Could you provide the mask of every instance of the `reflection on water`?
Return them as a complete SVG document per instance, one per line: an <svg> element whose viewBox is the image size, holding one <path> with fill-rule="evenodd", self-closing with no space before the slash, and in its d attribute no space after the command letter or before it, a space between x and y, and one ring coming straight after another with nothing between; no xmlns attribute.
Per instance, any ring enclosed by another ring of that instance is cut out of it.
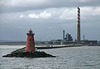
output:
<svg viewBox="0 0 100 69"><path fill-rule="evenodd" d="M9 53L19 48L23 48L19 46L11 48L13 47L11 46L8 47L4 46L0 46L0 69L100 69L100 47L98 46L92 47L94 46L88 47L90 46L76 47L68 47L64 48L50 49L41 50L44 51L50 54L57 56L56 58L14 58L2 57L2 55Z"/></svg>

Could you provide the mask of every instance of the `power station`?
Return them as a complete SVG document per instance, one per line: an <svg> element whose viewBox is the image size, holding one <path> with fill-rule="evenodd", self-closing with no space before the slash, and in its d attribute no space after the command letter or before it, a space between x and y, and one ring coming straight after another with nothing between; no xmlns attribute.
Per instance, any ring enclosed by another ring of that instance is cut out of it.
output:
<svg viewBox="0 0 100 69"><path fill-rule="evenodd" d="M52 40L48 42L46 42L48 44L80 44L81 43L80 34L80 9L81 8L77 7L77 40L73 41L73 39L71 35L72 34L66 33L68 34L65 34L65 30L63 30L63 38L62 39ZM44 43L45 45L45 41Z"/></svg>
<svg viewBox="0 0 100 69"><path fill-rule="evenodd" d="M68 41L66 42L73 41L73 39L71 35L72 34L67 33L65 36L65 30L63 30L63 40L61 41L65 42Z"/></svg>
<svg viewBox="0 0 100 69"><path fill-rule="evenodd" d="M93 45L97 44L97 41L95 40L86 40L84 35L83 37L83 40L81 40L81 35L79 34L81 34L80 30L81 32L80 27L80 9L81 8L77 7L77 40L76 38L74 42L73 39L71 35L72 34L67 33L66 35L65 30L63 30L63 33L62 37L63 35L62 39L58 39L49 41L42 41L38 42L40 41L36 42L36 44L44 44L57 45L70 44L95 44Z"/></svg>

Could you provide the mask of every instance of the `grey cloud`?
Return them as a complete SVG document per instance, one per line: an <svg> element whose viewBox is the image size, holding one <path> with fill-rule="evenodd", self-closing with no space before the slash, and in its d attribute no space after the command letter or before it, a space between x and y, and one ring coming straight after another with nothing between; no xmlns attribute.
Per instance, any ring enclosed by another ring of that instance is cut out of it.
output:
<svg viewBox="0 0 100 69"><path fill-rule="evenodd" d="M31 10L37 10L49 8L57 8L66 7L70 7L85 6L100 6L100 0L89 0L85 2L84 0L83 2L80 0L8 0L10 1L6 0L0 0L0 8L1 12L0 10L1 13L8 12L19 12Z"/></svg>

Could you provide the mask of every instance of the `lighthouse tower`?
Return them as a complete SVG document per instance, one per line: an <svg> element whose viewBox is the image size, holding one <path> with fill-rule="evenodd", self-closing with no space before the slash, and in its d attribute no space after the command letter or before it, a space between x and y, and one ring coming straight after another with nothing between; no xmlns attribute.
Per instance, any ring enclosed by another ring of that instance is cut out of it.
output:
<svg viewBox="0 0 100 69"><path fill-rule="evenodd" d="M33 34L31 29L30 29L28 34L27 32L27 38L26 47L25 51L28 52L35 52L35 45L34 38L34 34Z"/></svg>

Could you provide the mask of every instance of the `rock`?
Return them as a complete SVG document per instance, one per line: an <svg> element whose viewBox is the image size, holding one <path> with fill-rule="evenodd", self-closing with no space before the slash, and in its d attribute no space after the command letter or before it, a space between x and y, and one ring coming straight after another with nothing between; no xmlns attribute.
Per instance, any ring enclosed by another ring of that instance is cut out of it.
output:
<svg viewBox="0 0 100 69"><path fill-rule="evenodd" d="M2 56L5 57L27 57L28 59L28 57L32 58L37 57L55 57L57 56L53 56L42 51L31 52L27 52L23 51L26 49L24 48L20 49L14 51L9 54Z"/></svg>

